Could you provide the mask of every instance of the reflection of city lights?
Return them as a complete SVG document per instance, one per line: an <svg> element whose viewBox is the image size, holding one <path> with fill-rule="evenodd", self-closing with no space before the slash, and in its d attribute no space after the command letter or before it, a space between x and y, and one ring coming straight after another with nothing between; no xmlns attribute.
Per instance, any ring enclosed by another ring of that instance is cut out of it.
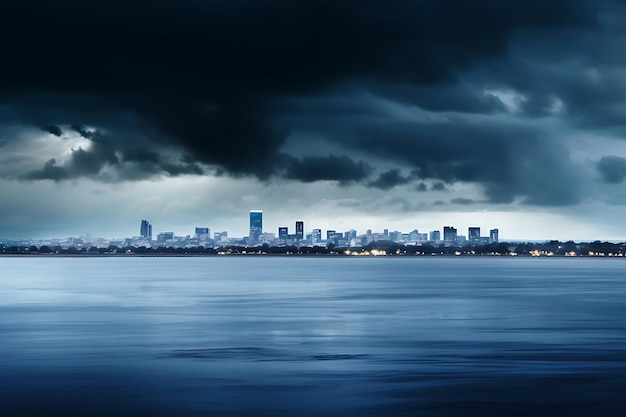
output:
<svg viewBox="0 0 626 417"><path fill-rule="evenodd" d="M554 253L555 252L542 250L543 251L537 250L533 250L529 252L530 255L535 257L546 256L554 256Z"/></svg>
<svg viewBox="0 0 626 417"><path fill-rule="evenodd" d="M371 251L362 251L360 252L347 250L343 252L343 253L347 255L358 256L371 256L369 255L376 256L383 256L387 255L387 251L383 250L372 249Z"/></svg>

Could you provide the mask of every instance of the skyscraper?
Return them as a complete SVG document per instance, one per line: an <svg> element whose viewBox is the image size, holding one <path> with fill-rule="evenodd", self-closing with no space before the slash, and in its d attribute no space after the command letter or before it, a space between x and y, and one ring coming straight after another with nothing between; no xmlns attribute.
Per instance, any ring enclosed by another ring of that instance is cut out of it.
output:
<svg viewBox="0 0 626 417"><path fill-rule="evenodd" d="M284 242L287 240L288 234L288 227L280 227L278 228L278 232L279 240L280 240Z"/></svg>
<svg viewBox="0 0 626 417"><path fill-rule="evenodd" d="M498 243L499 241L499 229L495 228L497 229L491 229L490 231L489 242L492 243Z"/></svg>
<svg viewBox="0 0 626 417"><path fill-rule="evenodd" d="M249 239L249 243L254 244L258 243L262 234L262 220L263 214L262 210L250 210L250 226Z"/></svg>
<svg viewBox="0 0 626 417"><path fill-rule="evenodd" d="M140 232L140 236L147 239L152 239L152 225L146 220L141 220Z"/></svg>
<svg viewBox="0 0 626 417"><path fill-rule="evenodd" d="M436 230L430 232L429 239L432 241L437 241L441 240L440 230Z"/></svg>
<svg viewBox="0 0 626 417"><path fill-rule="evenodd" d="M196 227L195 230L195 234L196 236L203 235L210 235L210 229L208 228L200 227Z"/></svg>
<svg viewBox="0 0 626 417"><path fill-rule="evenodd" d="M444 237L444 241L451 242L456 242L457 240L457 229L451 226L444 226L443 231Z"/></svg>
<svg viewBox="0 0 626 417"><path fill-rule="evenodd" d="M205 227L196 227L195 230L195 237L201 242L205 242L210 239L210 229Z"/></svg>
<svg viewBox="0 0 626 417"><path fill-rule="evenodd" d="M320 243L321 241L321 236L322 234L321 229L313 229L311 236L311 243L315 245Z"/></svg>
<svg viewBox="0 0 626 417"><path fill-rule="evenodd" d="M296 240L303 240L304 238L304 222L302 221L296 221L295 226L295 228L296 232L295 231L296 236Z"/></svg>
<svg viewBox="0 0 626 417"><path fill-rule="evenodd" d="M327 233L327 243L330 244L338 245L340 240L342 240L344 237L343 233L339 233L334 230L328 230Z"/></svg>
<svg viewBox="0 0 626 417"><path fill-rule="evenodd" d="M480 241L480 227L469 227L468 230L468 239L470 243L475 244L479 243Z"/></svg>

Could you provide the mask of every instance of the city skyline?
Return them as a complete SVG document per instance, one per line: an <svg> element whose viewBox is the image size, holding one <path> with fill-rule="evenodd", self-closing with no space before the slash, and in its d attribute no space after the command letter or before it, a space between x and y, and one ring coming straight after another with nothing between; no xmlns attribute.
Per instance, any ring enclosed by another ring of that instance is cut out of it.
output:
<svg viewBox="0 0 626 417"><path fill-rule="evenodd" d="M134 227L114 228L123 231L116 233L91 229L72 234L39 235L12 237L0 235L0 241L38 240L57 239L66 237L95 236L110 240L114 240L133 236L144 237L153 237L155 242L159 233L171 233L179 237L198 235L198 230L208 229L211 236L214 232L227 233L230 238L249 239L251 235L252 213L261 214L259 233L274 233L278 239L281 229L286 228L289 235L293 235L297 233L298 224L302 224L302 236L297 240L302 240L319 228L325 240L327 231L342 233L351 230L356 230L359 235L364 235L367 230L371 230L375 233L380 233L384 230L388 230L406 233L415 230L429 235L429 240L438 240L445 241L446 226L456 230L457 234L471 241L471 229L478 229L483 237L490 237L494 227L497 231L495 240L520 242L557 240L564 241L603 241L622 242L626 239L605 239L596 237L584 238L574 238L567 236L537 236L517 237L506 230L503 236L501 227L493 221L470 220L466 223L449 221L439 215L439 219L443 219L439 225L432 221L427 221L421 224L405 221L399 223L402 227L393 227L399 224L392 221L385 225L378 222L371 224L360 222L330 221L324 220L316 222L300 220L303 216L293 216L286 221L277 218L276 214L264 212L269 216L263 216L264 210L253 209L245 212L245 217L241 216L223 224L213 224L202 220L197 223L177 223L167 220L162 223L157 223L153 233L154 222L142 218L137 233L129 229L136 229L137 218L132 219L136 222ZM433 232L440 234L440 239L431 238Z"/></svg>
<svg viewBox="0 0 626 417"><path fill-rule="evenodd" d="M281 226L273 231L263 228L263 210L249 210L249 234L242 236L237 236L228 231L218 227L214 229L204 226L194 226L194 233L178 233L172 230L157 230L156 237L153 239L153 225L146 219L140 220L139 233L128 236L119 236L109 240L124 239L132 239L138 241L163 243L176 238L187 238L192 237L200 242L208 242L221 243L222 237L229 237L228 242L239 241L244 241L248 244L253 245L271 242L285 242L309 244L327 243L336 240L348 240L358 237L374 237L374 240L409 241L434 241L477 244L495 243L499 242L499 228L489 229L489 235L481 235L481 227L469 226L467 234L457 233L458 229L453 226L444 226L439 229L426 231L415 228L410 231L387 229L389 228L358 230L353 228L343 231L332 229L327 226L321 229L318 225L309 230L305 229L305 222L301 220L296 220L291 227L287 225ZM45 240L40 238L32 238L24 240ZM104 239L102 235L93 236L98 239ZM451 229L455 233L452 235L447 234ZM58 236L50 239L57 240L62 238ZM0 237L0 242L7 240Z"/></svg>
<svg viewBox="0 0 626 417"><path fill-rule="evenodd" d="M94 234L123 237L136 228L137 215L163 230L190 230L206 223L244 237L250 233L246 208L256 207L268 213L263 225L276 231L286 221L304 220L306 227L325 224L332 230L379 228L434 230L445 225L499 226L507 240L626 240L626 223L620 221L626 204L626 120L623 116L626 31L626 4L618 0L467 1L413 2L393 0L383 3L319 0L255 2L124 2L113 0L101 5L65 0L57 7L27 0L1 4L0 13L11 18L0 29L5 39L14 39L4 51L0 77L0 238L13 239Z"/></svg>
<svg viewBox="0 0 626 417"><path fill-rule="evenodd" d="M342 233L352 231L361 236L370 231L375 234L381 234L387 230L406 234L416 230L429 237L421 240L435 240L445 241L454 239L446 238L446 229L450 228L454 232L454 236L459 236L471 243L472 237L472 229L478 233L477 237L488 238L497 241L545 241L550 240L573 241L593 241L600 240L617 242L626 241L626 239L582 239L550 237L546 238L516 238L506 233L502 235L500 227L492 222L474 222L465 224L446 221L439 225L430 222L431 227L415 224L409 224L403 228L395 228L389 225L377 224L362 224L359 228L353 224L340 222L330 223L312 223L302 220L293 220L300 217L293 217L289 221L278 220L269 213L269 225L263 210L254 209L246 212L245 225L239 223L233 228L228 228L218 224L211 225L207 222L199 224L187 224L181 227L167 227L173 223L167 222L157 226L153 231L154 222L142 218L136 233L131 230L116 234L105 231L93 230L75 234L61 234L53 236L37 236L13 237L0 236L0 241L43 240L90 236L112 240L136 237L157 241L159 235L166 234L177 237L192 236L208 232L211 240L214 233L225 233L229 238L241 240L246 239L252 242L259 241L263 234L272 233L278 239L281 234L281 229L290 236L294 236L298 240L304 240L318 229L325 242L329 232ZM251 239L253 231L253 223L257 225L254 235L257 239Z"/></svg>

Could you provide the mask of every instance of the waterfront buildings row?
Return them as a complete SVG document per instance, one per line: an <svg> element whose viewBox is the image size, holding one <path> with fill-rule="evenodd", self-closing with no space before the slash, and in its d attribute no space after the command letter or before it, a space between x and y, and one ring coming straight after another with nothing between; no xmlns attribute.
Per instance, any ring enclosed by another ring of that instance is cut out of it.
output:
<svg viewBox="0 0 626 417"><path fill-rule="evenodd" d="M249 210L249 231L248 236L241 238L230 238L227 231L215 232L211 237L211 230L207 227L196 227L194 236L177 237L173 232L162 232L157 234L156 241L152 241L152 225L146 220L141 220L139 242L135 241L133 243L148 246L179 246L192 245L217 246L227 244L233 244L253 246L267 244L279 246L284 245L328 245L357 247L378 241L390 241L403 244L416 245L428 242L455 245L481 245L499 242L499 229L491 229L488 236L481 236L481 227L469 227L467 235L460 235L454 226L443 226L443 239L440 230L434 230L427 233L422 233L415 229L408 233L386 229L378 233L368 230L363 234L359 234L353 229L343 232L330 229L324 234L322 228L313 228L310 233L305 233L305 225L303 220L294 221L294 233L290 233L290 229L287 225L278 227L277 233L263 231L263 210Z"/></svg>
<svg viewBox="0 0 626 417"><path fill-rule="evenodd" d="M289 234L289 226L282 226L278 228L278 239L274 233L263 233L263 210L250 210L250 230L247 244L256 245L264 243L285 244L308 244L312 245L329 244L348 246L361 246L375 241L386 240L401 243L415 244L429 241L438 242L442 241L439 229L426 233L421 233L416 229L408 233L404 233L397 231L391 231L384 229L382 233L373 233L371 229L366 231L365 235L358 235L354 229L344 232L338 232L334 230L327 230L325 238L322 234L322 229L314 228L309 235L304 233L304 221L295 221L295 234ZM451 226L443 226L444 236L443 241L452 244L464 244L481 245L499 242L499 229L490 229L489 236L481 236L481 227L469 227L467 236L458 235L457 229Z"/></svg>
<svg viewBox="0 0 626 417"><path fill-rule="evenodd" d="M324 231L320 228L313 228L309 233L305 232L305 222L301 220L294 221L294 233L290 233L290 227L286 225L278 227L277 233L263 231L263 210L249 210L249 235L242 238L231 237L227 231L217 231L212 233L210 227L196 227L193 235L178 236L172 231L163 231L156 234L156 238L153 238L153 225L146 219L141 220L138 236L127 238L109 240L89 237L41 240L37 241L28 240L14 243L29 245L36 243L47 245L65 247L106 247L110 245L120 246L149 247L169 246L174 247L217 247L225 245L256 246L266 244L274 246L325 246L330 245L346 247L361 247L379 241L389 241L406 245L420 245L426 243L449 245L481 245L499 242L499 229L491 229L488 236L481 236L481 227L469 227L467 236L458 234L458 230L451 226L443 226L443 235L439 229L423 233L415 229L407 233L385 229L381 233L368 230L363 234L358 234L354 228L343 232L331 229Z"/></svg>

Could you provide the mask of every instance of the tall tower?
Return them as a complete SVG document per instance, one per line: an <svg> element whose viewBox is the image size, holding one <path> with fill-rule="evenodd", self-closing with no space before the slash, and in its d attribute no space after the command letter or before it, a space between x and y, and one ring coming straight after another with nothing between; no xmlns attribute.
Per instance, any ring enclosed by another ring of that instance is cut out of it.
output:
<svg viewBox="0 0 626 417"><path fill-rule="evenodd" d="M499 229L495 228L497 229L491 229L490 231L490 235L489 239L490 243L498 243L499 241Z"/></svg>
<svg viewBox="0 0 626 417"><path fill-rule="evenodd" d="M304 222L302 221L296 221L295 226L296 241L297 240L303 240L304 238Z"/></svg>
<svg viewBox="0 0 626 417"><path fill-rule="evenodd" d="M322 234L321 229L314 229L312 230L311 239L311 243L315 245L319 244L321 241L321 236Z"/></svg>
<svg viewBox="0 0 626 417"><path fill-rule="evenodd" d="M249 218L250 222L249 243L254 244L258 243L262 234L262 222L263 214L262 210L250 210Z"/></svg>
<svg viewBox="0 0 626 417"><path fill-rule="evenodd" d="M475 244L480 242L480 227L469 227L468 230L468 239L470 243Z"/></svg>
<svg viewBox="0 0 626 417"><path fill-rule="evenodd" d="M152 239L152 225L146 220L141 220L140 232L140 236L147 239Z"/></svg>
<svg viewBox="0 0 626 417"><path fill-rule="evenodd" d="M457 229L451 226L444 226L443 231L444 237L444 241L452 242L456 242L457 240Z"/></svg>

